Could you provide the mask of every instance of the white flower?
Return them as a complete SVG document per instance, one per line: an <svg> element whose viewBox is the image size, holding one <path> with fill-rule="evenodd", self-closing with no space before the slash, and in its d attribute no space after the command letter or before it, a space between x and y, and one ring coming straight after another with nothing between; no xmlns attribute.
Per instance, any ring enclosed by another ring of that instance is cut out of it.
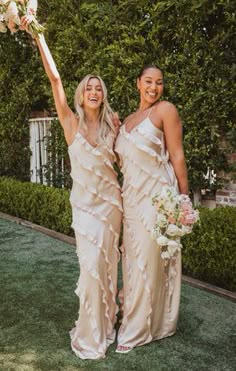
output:
<svg viewBox="0 0 236 371"><path fill-rule="evenodd" d="M27 8L35 13L37 12L38 3L37 0L29 0L27 6Z"/></svg>
<svg viewBox="0 0 236 371"><path fill-rule="evenodd" d="M5 24L6 23L0 22L0 31L1 33L5 33L7 30L7 28Z"/></svg>
<svg viewBox="0 0 236 371"><path fill-rule="evenodd" d="M192 205L190 204L192 204L190 199L188 195L184 194L180 194L179 197L179 201L185 203Z"/></svg>
<svg viewBox="0 0 236 371"><path fill-rule="evenodd" d="M179 250L180 245L177 241L171 240L168 243L168 251L171 257Z"/></svg>
<svg viewBox="0 0 236 371"><path fill-rule="evenodd" d="M18 13L18 9L16 3L12 1L9 5L6 11L5 16L6 21L12 20L12 21L18 25L20 25L20 19Z"/></svg>
<svg viewBox="0 0 236 371"><path fill-rule="evenodd" d="M168 251L162 251L161 254L161 258L164 259L170 259L171 256L170 255Z"/></svg>
<svg viewBox="0 0 236 371"><path fill-rule="evenodd" d="M192 229L192 227L191 226L187 226L183 225L181 229L182 231L182 236L186 234L187 234L191 233Z"/></svg>
<svg viewBox="0 0 236 371"><path fill-rule="evenodd" d="M168 247L173 248L178 248L180 244L178 241L173 240L169 240L168 245Z"/></svg>
<svg viewBox="0 0 236 371"><path fill-rule="evenodd" d="M179 228L174 224L169 224L167 230L166 229L166 234L170 236L178 236L179 234Z"/></svg>
<svg viewBox="0 0 236 371"><path fill-rule="evenodd" d="M157 241L156 239L158 245L160 246L164 246L168 245L169 241L169 240L168 238L164 236L159 236L161 237L157 238Z"/></svg>
<svg viewBox="0 0 236 371"><path fill-rule="evenodd" d="M160 228L162 228L166 226L167 224L167 217L166 219L165 215L161 214L158 213L157 215L156 222Z"/></svg>
<svg viewBox="0 0 236 371"><path fill-rule="evenodd" d="M178 228L178 232L177 236L180 237L181 237L187 233L183 230L183 226L179 227L181 228Z"/></svg>

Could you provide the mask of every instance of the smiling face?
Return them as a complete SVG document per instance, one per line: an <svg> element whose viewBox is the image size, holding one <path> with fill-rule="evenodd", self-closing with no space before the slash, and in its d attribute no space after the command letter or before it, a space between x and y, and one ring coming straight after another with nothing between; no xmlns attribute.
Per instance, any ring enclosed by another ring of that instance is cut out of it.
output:
<svg viewBox="0 0 236 371"><path fill-rule="evenodd" d="M144 107L148 107L152 105L159 100L163 92L164 85L163 82L163 74L158 68L152 67L149 68L145 69L142 74L137 80L137 86L139 90L140 94L140 105Z"/></svg>
<svg viewBox="0 0 236 371"><path fill-rule="evenodd" d="M101 105L103 101L104 95L102 86L100 80L95 77L93 77L89 79L84 91L83 96L83 104L84 108L96 109L100 108Z"/></svg>

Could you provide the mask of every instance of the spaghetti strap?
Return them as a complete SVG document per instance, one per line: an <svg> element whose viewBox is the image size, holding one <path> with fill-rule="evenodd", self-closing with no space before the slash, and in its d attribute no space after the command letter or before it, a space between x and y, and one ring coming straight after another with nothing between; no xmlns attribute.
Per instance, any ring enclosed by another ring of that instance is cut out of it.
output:
<svg viewBox="0 0 236 371"><path fill-rule="evenodd" d="M152 111L153 107L154 106L152 106L149 111L147 118L149 118L150 115Z"/></svg>
<svg viewBox="0 0 236 371"><path fill-rule="evenodd" d="M153 108L158 106L160 102L159 100L158 102L151 106L151 107L148 114L147 118L149 118L149 117L151 113Z"/></svg>

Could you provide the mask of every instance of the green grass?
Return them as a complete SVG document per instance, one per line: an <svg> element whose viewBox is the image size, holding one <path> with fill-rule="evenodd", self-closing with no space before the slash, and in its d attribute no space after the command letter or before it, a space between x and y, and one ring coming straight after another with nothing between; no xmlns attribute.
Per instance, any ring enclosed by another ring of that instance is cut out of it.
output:
<svg viewBox="0 0 236 371"><path fill-rule="evenodd" d="M125 355L115 353L115 345L110 346L105 359L97 361L82 361L73 354L70 348L69 331L73 326L78 314L78 299L74 293L79 273L77 258L73 247L35 231L4 220L0 219L0 354L0 371L57 370L75 371L86 370L115 370L175 371L209 370L226 371L235 370L236 361L234 357L236 350L233 346L236 342L236 307L234 303L222 298L186 285L182 285L182 294L179 325L175 336L140 347Z"/></svg>

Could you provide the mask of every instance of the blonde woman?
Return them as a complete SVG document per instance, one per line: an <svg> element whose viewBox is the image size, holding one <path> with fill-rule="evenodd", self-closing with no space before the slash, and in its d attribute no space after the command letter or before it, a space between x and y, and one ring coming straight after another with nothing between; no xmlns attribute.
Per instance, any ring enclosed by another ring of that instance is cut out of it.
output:
<svg viewBox="0 0 236 371"><path fill-rule="evenodd" d="M108 103L106 86L100 76L88 75L80 82L75 94L75 106L76 114L74 114L68 105L60 76L43 35L36 39L46 73L50 81L59 120L63 128L71 162L71 174L73 181L73 185L70 198L73 216L73 227L75 231L77 250L80 266L80 275L76 291L80 301L79 319L70 333L72 349L76 355L82 359L96 359L103 358L109 345L115 341L114 325L116 321L117 306L116 301L117 279L117 265L119 257L118 245L122 212L120 188L117 179L117 175L113 168L115 157L113 150L113 146L116 135L116 131L112 119L112 111ZM22 17L22 25L26 31L31 17Z"/></svg>

